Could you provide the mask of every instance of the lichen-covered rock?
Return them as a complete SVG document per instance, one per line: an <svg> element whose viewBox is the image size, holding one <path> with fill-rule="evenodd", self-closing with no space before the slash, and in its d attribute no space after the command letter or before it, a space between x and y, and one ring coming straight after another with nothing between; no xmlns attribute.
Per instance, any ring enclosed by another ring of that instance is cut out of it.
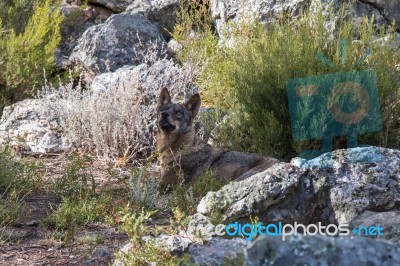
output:
<svg viewBox="0 0 400 266"><path fill-rule="evenodd" d="M170 33L174 31L174 27L176 22L177 14L176 14L179 9L179 0L137 0L127 8L127 11L132 12L137 12L142 14L151 22L155 24L163 35L167 41L170 37Z"/></svg>
<svg viewBox="0 0 400 266"><path fill-rule="evenodd" d="M360 265L383 266L400 265L400 246L384 240L365 238L330 237L324 236L305 236L299 235L290 237L283 241L278 237L264 237L257 240L244 252L244 265L248 266L287 265L307 265L311 266L324 265L334 265L349 266Z"/></svg>
<svg viewBox="0 0 400 266"><path fill-rule="evenodd" d="M395 22L398 29L400 29L400 2L397 0L359 0L359 1L369 5L376 9L380 12L387 22L389 24L390 24L394 21Z"/></svg>
<svg viewBox="0 0 400 266"><path fill-rule="evenodd" d="M389 149L373 147L359 147L357 148L342 150L338 150L331 153L327 153L310 161L310 165L318 164L324 156L329 158L331 156L333 161L332 168L313 168L310 173L316 196L316 202L317 206L314 214L320 221L339 222L348 222L366 210L383 211L396 210L400 208L400 151Z"/></svg>
<svg viewBox="0 0 400 266"><path fill-rule="evenodd" d="M215 216L222 215L222 219L228 222L240 219L248 219L251 215L260 217L262 221L276 222L280 221L290 223L296 222L305 223L317 222L328 223L348 222L365 211L370 210L379 211L400 210L400 151L382 148L369 147L340 150L324 154L306 163L298 159L292 160L292 164L277 164L265 171L240 182L232 182L216 192L209 192L201 201L197 208L198 212L208 216ZM332 168L317 168L317 166L324 166L326 161L332 157Z"/></svg>
<svg viewBox="0 0 400 266"><path fill-rule="evenodd" d="M68 140L61 135L61 129L57 115L46 105L46 101L41 99L27 99L4 108L2 117L0 121L0 145L9 145L16 148L24 153L35 154L56 153L70 150L71 146Z"/></svg>
<svg viewBox="0 0 400 266"><path fill-rule="evenodd" d="M233 182L225 186L217 192L210 192L202 199L197 208L197 212L210 216L222 214L222 219L226 221L233 221L245 217L250 217L250 215L262 215L263 212L272 206L283 202L288 197L294 196L295 189L299 183L304 181L302 177L307 175L307 171L286 163L280 163L275 165L263 172L257 174L245 180L237 182ZM305 214L296 212L297 214L293 213L289 215L292 218L289 220L297 219L301 220L301 217ZM294 209L291 202L288 206L281 205L281 209L285 209L289 212ZM299 198L298 203L302 204L304 199ZM279 221L284 217L279 215Z"/></svg>
<svg viewBox="0 0 400 266"><path fill-rule="evenodd" d="M154 56L160 58L165 54L166 48L166 43L157 27L152 24L146 17L141 14L134 12L124 12L112 16L103 24L93 26L86 30L83 34L71 55L70 60L84 67L91 74L114 71L120 67L127 65L138 65L145 62L145 52L150 47L154 47Z"/></svg>
<svg viewBox="0 0 400 266"><path fill-rule="evenodd" d="M378 237L388 240L395 243L400 244L400 211L378 212L366 211L352 220L349 224L351 228L358 228L361 226L365 226L367 227L380 225L383 229L383 236Z"/></svg>
<svg viewBox="0 0 400 266"><path fill-rule="evenodd" d="M243 255L244 249L251 243L241 238L235 238L230 240L222 238L212 238L206 245L196 244L189 246L188 252L190 255L192 262L198 265L204 266L209 265L217 266L228 265L243 265Z"/></svg>
<svg viewBox="0 0 400 266"><path fill-rule="evenodd" d="M310 0L286 0L282 1L268 0L251 0L247 1L225 0L211 0L210 2L212 19L214 19L217 31L222 36L228 29L228 24L232 22L237 23L244 20L251 21L257 17L262 23L267 24L273 22L285 12L291 16L295 16L299 14L301 10L308 6Z"/></svg>
<svg viewBox="0 0 400 266"><path fill-rule="evenodd" d="M147 86L153 85L154 87L159 86L164 86L171 87L180 83L178 79L183 74L183 70L175 65L171 60L164 59L154 63L150 66L146 64L142 64L137 66L124 66L113 72L109 72L97 75L92 79L91 88L94 93L97 93L102 91L106 91L112 88L116 88L124 86L128 88L133 88L134 86L139 86L142 84L147 84ZM185 85L184 83L179 85Z"/></svg>
<svg viewBox="0 0 400 266"><path fill-rule="evenodd" d="M68 58L77 44L79 39L85 30L92 26L104 23L113 13L113 12L100 6L88 5L84 7L78 5L82 5L81 1L66 1L61 6L60 11L64 16L64 20L61 29L62 40L57 48L55 56L56 58L56 63L59 68L67 68L71 63Z"/></svg>
<svg viewBox="0 0 400 266"><path fill-rule="evenodd" d="M177 235L170 235L162 234L156 237L151 237L149 236L144 238L145 241L152 241L156 246L161 247L166 249L172 254L177 255L175 254L180 254L184 252L188 249L189 245L193 243L193 242L190 238Z"/></svg>
<svg viewBox="0 0 400 266"><path fill-rule="evenodd" d="M335 0L286 0L282 1L268 0L252 0L246 1L224 0L210 0L211 14L216 26L217 31L221 37L225 36L229 41L230 23L239 23L245 21L252 21L256 18L263 24L267 26L283 15L292 18L298 16L303 11L312 6L320 6L324 9L329 9L327 13L332 15L332 11L336 11L340 4L347 3L349 7L347 11L349 15L353 16L357 20L364 16L373 17L375 25L380 26L386 26L391 25L393 21L396 22L397 28L400 29L400 5L398 0L390 0L386 1L378 0L360 0L356 1L348 0L341 1Z"/></svg>

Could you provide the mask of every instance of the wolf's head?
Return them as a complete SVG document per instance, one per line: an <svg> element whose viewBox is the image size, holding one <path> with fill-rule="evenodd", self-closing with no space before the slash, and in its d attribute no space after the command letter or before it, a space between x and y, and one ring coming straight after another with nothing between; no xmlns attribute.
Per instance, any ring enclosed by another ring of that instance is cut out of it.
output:
<svg viewBox="0 0 400 266"><path fill-rule="evenodd" d="M171 102L171 98L168 89L164 88L160 94L157 107L157 125L160 130L165 133L172 133L183 134L189 132L191 128L193 120L197 114L199 110L201 102L200 95L195 93L185 104L180 104Z"/></svg>

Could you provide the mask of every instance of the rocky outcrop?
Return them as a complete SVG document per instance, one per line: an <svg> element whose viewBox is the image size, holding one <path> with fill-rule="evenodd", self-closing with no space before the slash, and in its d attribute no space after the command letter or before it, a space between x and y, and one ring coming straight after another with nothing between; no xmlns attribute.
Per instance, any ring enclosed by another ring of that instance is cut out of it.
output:
<svg viewBox="0 0 400 266"><path fill-rule="evenodd" d="M220 190L216 192L209 192L201 201L197 208L199 213L209 216L214 216L214 214L222 214L222 219L226 221L234 221L244 217L249 217L252 215L259 215L263 213L267 210L271 213L270 207L278 204L282 210L288 210L291 216L290 220L301 218L310 207L310 200L305 201L305 196L307 189L311 190L309 194L312 196L312 190L307 171L286 163L280 163L271 167L270 169L239 182L233 182L225 186ZM287 198L298 196L304 198L298 201L300 206L303 202L305 207L296 206L298 210L293 210L292 203L288 201L289 206L282 204ZM308 181L308 188L299 195L295 191L299 183L306 185ZM278 216L275 211L276 219L281 220L285 217ZM300 209L304 209L302 213Z"/></svg>
<svg viewBox="0 0 400 266"><path fill-rule="evenodd" d="M398 29L400 30L400 2L397 0L358 0L361 2L367 4L371 6L375 9L379 11L379 12L385 19L388 24L390 24L394 21L396 24Z"/></svg>
<svg viewBox="0 0 400 266"><path fill-rule="evenodd" d="M56 63L59 68L68 68L71 64L69 57L77 44L79 39L85 30L92 26L104 23L113 13L113 12L100 6L91 6L93 5L81 6L83 1L78 1L65 1L62 3L60 11L65 17L61 27L61 33L62 39L56 51Z"/></svg>
<svg viewBox="0 0 400 266"><path fill-rule="evenodd" d="M258 216L264 221L276 222L280 221L290 223L296 222L307 223L316 222L329 223L348 222L366 210L383 211L400 209L400 151L381 148L368 147L345 150L340 150L325 154L310 161L305 164L297 159L292 161L292 164L278 164L263 172L253 176L243 181L230 183L217 192L209 192L201 201L197 208L198 212L208 216L222 215L223 220L228 222L252 216ZM315 168L331 156L333 161L332 168ZM371 163L362 163L369 160Z"/></svg>
<svg viewBox="0 0 400 266"><path fill-rule="evenodd" d="M177 14L176 14L179 9L179 0L150 0L140 0L135 2L127 8L127 11L132 12L137 12L142 14L151 22L156 25L166 40L170 40L170 33L173 32L174 28L176 22Z"/></svg>
<svg viewBox="0 0 400 266"><path fill-rule="evenodd" d="M9 145L24 153L35 154L52 153L66 151L70 150L71 146L68 140L61 135L61 129L56 113L46 106L46 101L41 99L28 99L4 108L2 117L0 121L0 145Z"/></svg>
<svg viewBox="0 0 400 266"><path fill-rule="evenodd" d="M379 237L398 244L400 244L400 211L380 212L375 212L367 211L354 218L349 224L351 228L359 228L360 226L364 226L368 227L373 226L380 225L384 230L383 236Z"/></svg>
<svg viewBox="0 0 400 266"><path fill-rule="evenodd" d="M339 265L343 266L364 265L371 265L375 266L386 265L398 265L400 262L400 246L389 241L364 237L332 237L319 235L309 236L304 236L300 234L295 236L289 236L283 241L281 237L273 237L267 236L259 238L253 241L247 241L241 238L226 239L219 237L214 237L205 244L195 243L189 243L185 248L186 256L181 265L194 265L206 266L211 265L215 266L232 265L258 266L273 265L285 266L288 265ZM164 238L173 239L177 243L173 244L180 247L181 240L177 241L178 236L164 236ZM126 263L123 256L119 256L122 258L114 262L113 266L118 266ZM133 248L131 244L128 244L122 248L120 252L125 253ZM158 245L165 247L165 241L157 241Z"/></svg>
<svg viewBox="0 0 400 266"><path fill-rule="evenodd" d="M134 12L125 12L111 16L104 24L97 25L89 28L78 41L78 44L71 55L70 60L84 67L91 74L113 71L123 66L132 65L138 65L144 62L145 50L155 45L155 56L160 58L164 54L166 47L166 43L163 38L157 27L152 24L148 19L141 14Z"/></svg>
<svg viewBox="0 0 400 266"><path fill-rule="evenodd" d="M250 242L240 238L235 238L231 240L226 239L222 238L213 238L205 245L197 244L193 244L189 246L188 253L190 254L191 262L197 265L212 265L216 266L223 265L243 265L243 256L244 250L250 243Z"/></svg>
<svg viewBox="0 0 400 266"><path fill-rule="evenodd" d="M364 16L374 17L374 21L377 26L385 26L390 25L393 21L397 23L397 27L400 31L400 5L398 0L380 1L382 0L361 0L355 1L347 0L343 1L333 0L286 0L282 1L266 0L232 1L230 0L211 0L211 15L215 22L216 28L218 33L221 37L229 33L229 23L240 23L244 21L252 21L256 18L262 23L267 25L275 21L283 15L290 18L295 17L311 5L320 5L324 8L330 8L333 10L343 3L351 4L352 7L348 9L349 15L353 16L357 19Z"/></svg>
<svg viewBox="0 0 400 266"><path fill-rule="evenodd" d="M148 86L157 84L161 87L165 86L170 88L177 87L176 83L182 86L186 85L181 83L184 70L176 66L171 60L164 59L154 63L150 66L146 64L142 64L137 66L125 66L118 69L114 72L105 73L95 76L91 84L91 90L95 93L108 90L111 88L116 88L124 86L132 88L135 86Z"/></svg>
<svg viewBox="0 0 400 266"><path fill-rule="evenodd" d="M249 248L244 251L244 265L250 266L275 265L339 265L343 266L364 265L400 265L400 246L384 240L365 238L355 238L316 236L305 236L299 235L290 237L284 241L277 237L264 237L254 242Z"/></svg>
<svg viewBox="0 0 400 266"><path fill-rule="evenodd" d="M310 1L308 0L286 0L282 1L266 0L235 1L218 0L211 0L210 2L212 19L215 21L217 31L221 36L225 34L228 29L228 23L239 23L243 21L251 22L257 17L262 23L267 24L273 22L285 12L286 12L291 16L296 16L309 5Z"/></svg>

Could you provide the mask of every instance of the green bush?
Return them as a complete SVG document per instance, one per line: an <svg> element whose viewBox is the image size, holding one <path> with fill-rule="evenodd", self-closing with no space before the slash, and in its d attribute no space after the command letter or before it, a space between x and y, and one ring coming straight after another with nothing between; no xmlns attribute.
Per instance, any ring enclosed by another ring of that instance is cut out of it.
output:
<svg viewBox="0 0 400 266"><path fill-rule="evenodd" d="M90 159L87 157L81 157L74 155L69 157L69 163L66 167L62 176L57 178L52 184L51 189L53 196L61 202L44 221L46 226L60 230L63 234L63 241L68 244L74 240L76 229L83 225L93 222L110 222L116 209L115 200L112 196L110 191L106 188L99 189L97 184L87 165Z"/></svg>
<svg viewBox="0 0 400 266"><path fill-rule="evenodd" d="M59 178L54 181L53 187L53 191L54 195L60 198L63 197L78 201L79 200L83 200L92 197L96 195L96 184L93 176L87 168L85 164L89 162L89 157L81 157L73 155L69 157L69 163L66 168L63 175Z"/></svg>
<svg viewBox="0 0 400 266"><path fill-rule="evenodd" d="M142 209L140 213L132 213L128 205L121 211L122 219L122 223L121 229L128 234L130 241L129 240L130 247L125 251L119 251L116 255L116 261L120 262L119 264L130 266L139 265L180 265L175 257L171 255L168 250L158 243L151 239L145 241L143 237L151 235L156 235L158 234L157 230L153 227L148 222L156 211L150 212Z"/></svg>
<svg viewBox="0 0 400 266"><path fill-rule="evenodd" d="M216 138L217 142L234 149L255 152L286 160L296 156L299 152L320 145L318 142L296 142L292 140L286 90L286 80L298 77L316 76L330 73L371 68L377 75L383 125L383 129L380 133L363 135L359 140L374 145L395 148L400 148L400 123L398 119L400 112L400 71L399 67L400 57L399 49L383 45L376 38L394 31L394 27L387 29L378 29L373 26L372 19L365 19L357 24L344 15L346 11L342 9L331 29L327 30L322 12L307 12L298 18L290 20L284 19L279 20L267 30L259 23L237 25L236 35L234 35L235 45L230 48L224 48L223 53L215 52L217 56L207 67L201 81L201 87L205 88L205 100L217 108L219 114L224 113L229 114L220 127ZM348 40L346 63L342 65L339 46L342 39ZM316 59L317 52L322 53L339 67L333 69ZM368 48L373 52L364 62L354 67L352 66ZM339 139L337 146L344 142Z"/></svg>
<svg viewBox="0 0 400 266"><path fill-rule="evenodd" d="M129 198L131 203L138 208L143 207L149 208L153 208L158 207L160 198L159 187L159 180L156 176L145 168L133 168L131 176L127 182L127 187Z"/></svg>
<svg viewBox="0 0 400 266"><path fill-rule="evenodd" d="M226 179L215 178L212 171L206 171L195 180L189 183L179 184L173 186L173 191L169 199L169 204L171 208L177 208L185 214L190 215L196 213L196 208L198 204L205 195L210 191L217 191L230 181Z"/></svg>
<svg viewBox="0 0 400 266"><path fill-rule="evenodd" d="M81 226L86 224L92 222L104 221L106 212L108 214L107 207L112 204L104 196L102 199L94 198L87 199L80 201L75 201L68 198L64 198L62 203L50 216L46 218L46 225L52 227L59 229L70 229L77 226Z"/></svg>
<svg viewBox="0 0 400 266"><path fill-rule="evenodd" d="M172 37L181 44L183 49L181 51L177 56L177 59L182 63L192 63L204 65L214 53L217 47L218 39L213 33L212 21L209 0L199 1L192 1L180 0L180 7L177 13L177 20Z"/></svg>
<svg viewBox="0 0 400 266"><path fill-rule="evenodd" d="M38 171L39 164L37 163L26 161L24 160L16 161L11 151L8 147L1 147L0 150L0 195L6 195L17 189L19 195L26 195L31 193L36 192L42 189L44 184L44 180Z"/></svg>
<svg viewBox="0 0 400 266"><path fill-rule="evenodd" d="M43 186L43 181L42 177L39 173L37 164L25 161L16 161L12 154L10 149L6 147L1 147L0 152L0 227L12 223L16 223L26 215L26 206L24 201L24 197L29 194L40 190Z"/></svg>
<svg viewBox="0 0 400 266"><path fill-rule="evenodd" d="M60 30L60 25L63 18L59 10L59 1L45 0L37 0L33 1L21 0L9 0L0 5L0 49L0 110L6 104L15 102L33 94L38 87L44 83L44 73L51 73L55 65L55 51L61 39Z"/></svg>

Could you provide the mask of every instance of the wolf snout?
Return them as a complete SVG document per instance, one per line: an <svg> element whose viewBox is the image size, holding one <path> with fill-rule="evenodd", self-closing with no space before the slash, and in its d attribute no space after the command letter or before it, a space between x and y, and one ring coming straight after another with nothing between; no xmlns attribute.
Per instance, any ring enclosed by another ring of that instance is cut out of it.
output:
<svg viewBox="0 0 400 266"><path fill-rule="evenodd" d="M161 115L162 118L165 119L169 117L169 116L168 112L162 112Z"/></svg>
<svg viewBox="0 0 400 266"><path fill-rule="evenodd" d="M160 126L162 130L167 131L173 131L176 127L173 125L169 123L167 118L162 118L159 123Z"/></svg>

